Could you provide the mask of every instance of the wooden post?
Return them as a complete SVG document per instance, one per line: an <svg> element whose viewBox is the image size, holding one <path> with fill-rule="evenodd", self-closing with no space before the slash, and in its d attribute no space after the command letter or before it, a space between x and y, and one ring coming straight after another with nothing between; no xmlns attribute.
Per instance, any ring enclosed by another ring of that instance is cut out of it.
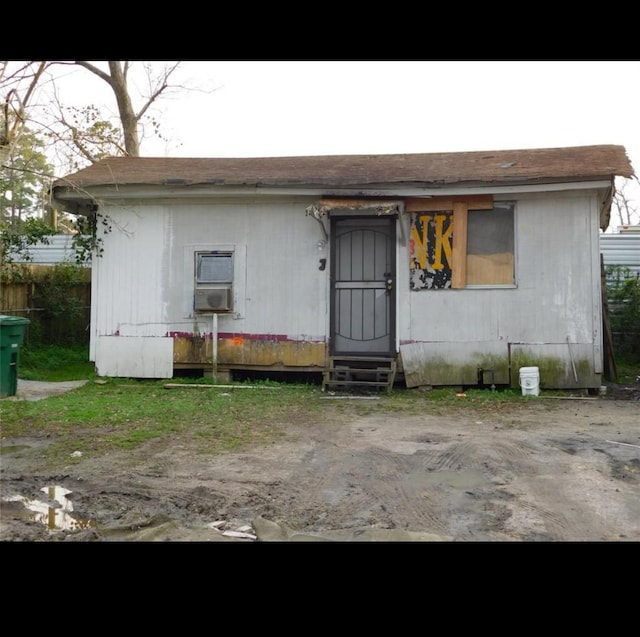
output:
<svg viewBox="0 0 640 637"><path fill-rule="evenodd" d="M603 354L604 378L612 382L617 382L617 370L613 348L613 341L609 317L608 297L607 293L606 276L602 252L600 255L601 273L602 314L603 326Z"/></svg>

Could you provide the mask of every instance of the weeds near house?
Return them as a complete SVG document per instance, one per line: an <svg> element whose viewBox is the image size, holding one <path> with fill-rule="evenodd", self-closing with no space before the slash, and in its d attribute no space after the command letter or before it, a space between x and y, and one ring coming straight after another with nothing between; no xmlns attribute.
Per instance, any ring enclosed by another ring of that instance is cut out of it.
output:
<svg viewBox="0 0 640 637"><path fill-rule="evenodd" d="M22 346L20 352L19 377L26 380L38 380L52 382L89 379L95 377L94 366L88 359L88 346L63 347L55 345L45 345L36 347Z"/></svg>
<svg viewBox="0 0 640 637"><path fill-rule="evenodd" d="M640 355L632 356L634 355L626 354L616 359L616 363L618 382L624 384L629 384L639 382L635 380L640 376Z"/></svg>
<svg viewBox="0 0 640 637"><path fill-rule="evenodd" d="M53 438L57 441L47 447L46 454L51 460L63 454L69 456L70 450L97 456L111 451L132 449L150 441L161 441L165 444L177 444L182 436L197 441L199 452L212 454L232 450L244 445L276 438L280 435L279 425L306 421L319 406L313 395L320 389L306 386L293 386L264 389L259 386L235 390L231 388L191 387L166 389L166 381L121 379L93 379L83 386L64 394L38 401L0 400L0 416L3 437L40 436Z"/></svg>

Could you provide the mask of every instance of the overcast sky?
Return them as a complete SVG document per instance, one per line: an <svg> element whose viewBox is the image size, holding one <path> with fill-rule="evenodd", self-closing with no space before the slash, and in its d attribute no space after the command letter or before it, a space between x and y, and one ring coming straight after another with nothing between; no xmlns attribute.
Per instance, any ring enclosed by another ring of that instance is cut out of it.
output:
<svg viewBox="0 0 640 637"><path fill-rule="evenodd" d="M640 61L358 61L186 61L181 64L179 79L203 90L186 92L162 101L162 131L168 141L145 139L141 147L143 156L222 157L442 152L571 146L599 144L624 145L636 171L640 173ZM95 98L99 95L101 80L87 78L87 71L77 70L71 77ZM634 186L632 193L636 202L640 188Z"/></svg>

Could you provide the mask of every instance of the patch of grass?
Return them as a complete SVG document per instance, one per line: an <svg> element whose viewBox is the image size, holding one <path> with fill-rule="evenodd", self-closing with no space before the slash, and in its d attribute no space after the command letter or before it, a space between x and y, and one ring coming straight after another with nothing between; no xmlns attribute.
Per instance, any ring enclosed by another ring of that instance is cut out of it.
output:
<svg viewBox="0 0 640 637"><path fill-rule="evenodd" d="M440 407L469 406L481 407L487 405L498 405L522 400L521 391L517 389L508 389L492 391L488 389L462 389L448 388L435 388L427 391L413 390L394 392L390 395L390 399L394 401L394 405L410 410L414 407L423 410L426 404Z"/></svg>
<svg viewBox="0 0 640 637"><path fill-rule="evenodd" d="M633 356L627 356L616 359L617 381L621 384L629 384L635 382L636 377L640 376L640 358Z"/></svg>
<svg viewBox="0 0 640 637"><path fill-rule="evenodd" d="M22 346L20 350L19 377L25 380L33 380L57 382L64 381L89 379L95 377L94 364L89 361L89 346L62 347L55 345L47 345L34 347Z"/></svg>
<svg viewBox="0 0 640 637"><path fill-rule="evenodd" d="M448 415L465 412L485 413L489 411L496 412L512 405L525 406L529 399L536 401L537 397L523 397L519 389L508 389L493 391L489 389L468 389L463 391L455 388L448 387L425 390L421 389L396 389L389 393L380 393L377 400L327 400L321 402L330 403L333 415L354 414L359 416L382 415L391 412L395 414L402 413L409 416L430 415Z"/></svg>
<svg viewBox="0 0 640 637"><path fill-rule="evenodd" d="M213 453L236 448L255 441L270 439L279 436L279 425L302 421L320 405L315 397L321 393L319 388L302 385L284 385L271 389L262 389L258 385L247 388L251 383L239 384L240 389L227 388L193 387L165 389L166 381L121 379L97 379L69 392L38 401L0 400L0 419L3 437L44 436L55 438L57 443L48 446L46 453L51 458L72 448L76 451L97 455L114 450L128 450L150 441L163 440L171 444L182 436L197 441L199 452Z"/></svg>

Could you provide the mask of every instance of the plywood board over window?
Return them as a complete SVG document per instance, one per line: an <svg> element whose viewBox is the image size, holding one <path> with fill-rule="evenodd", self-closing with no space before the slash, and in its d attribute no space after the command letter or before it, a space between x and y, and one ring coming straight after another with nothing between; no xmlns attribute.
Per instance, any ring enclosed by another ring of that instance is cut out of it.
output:
<svg viewBox="0 0 640 637"><path fill-rule="evenodd" d="M410 214L410 240L409 244L410 288L416 290L458 289L473 286L489 286L512 285L515 279L514 266L514 204L509 202L494 203L492 196L472 196L422 199L409 199L406 209Z"/></svg>
<svg viewBox="0 0 640 637"><path fill-rule="evenodd" d="M469 210L467 217L466 272L466 285L506 285L514 283L514 206L510 203L499 202L495 204L490 211L478 210Z"/></svg>

